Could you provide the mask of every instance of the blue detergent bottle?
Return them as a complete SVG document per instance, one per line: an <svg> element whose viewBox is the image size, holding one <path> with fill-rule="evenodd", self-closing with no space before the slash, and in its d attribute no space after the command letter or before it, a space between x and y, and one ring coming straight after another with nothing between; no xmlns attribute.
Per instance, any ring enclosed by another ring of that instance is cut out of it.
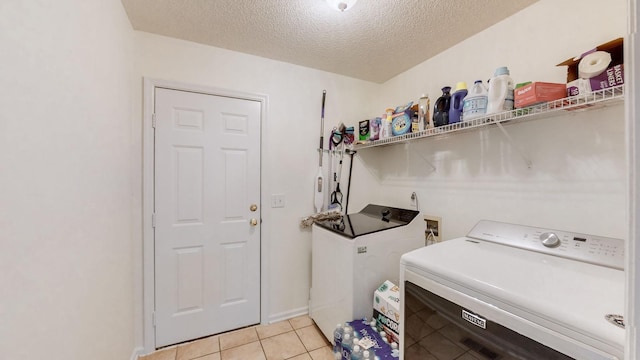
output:
<svg viewBox="0 0 640 360"><path fill-rule="evenodd" d="M457 82L454 94L451 97L450 103L449 118L449 124L460 122L462 117L463 107L464 103L463 101L466 96L468 92L466 82Z"/></svg>
<svg viewBox="0 0 640 360"><path fill-rule="evenodd" d="M434 105L433 119L434 125L436 127L445 125L449 124L449 115L451 95L450 94L451 87L446 86L442 88L443 94L437 99Z"/></svg>

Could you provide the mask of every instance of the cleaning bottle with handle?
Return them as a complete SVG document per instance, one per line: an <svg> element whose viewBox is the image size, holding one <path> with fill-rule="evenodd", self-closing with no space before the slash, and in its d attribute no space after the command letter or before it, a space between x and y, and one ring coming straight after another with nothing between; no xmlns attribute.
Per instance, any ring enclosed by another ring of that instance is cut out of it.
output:
<svg viewBox="0 0 640 360"><path fill-rule="evenodd" d="M466 82L458 82L454 93L451 97L450 103L449 118L449 124L460 122L461 120L463 108L463 101L466 96L468 92Z"/></svg>
<svg viewBox="0 0 640 360"><path fill-rule="evenodd" d="M449 119L450 101L451 97L450 93L451 87L446 86L442 88L443 94L437 99L434 106L433 121L435 127L441 126L449 124Z"/></svg>
<svg viewBox="0 0 640 360"><path fill-rule="evenodd" d="M513 80L510 76L510 73L507 67L498 67L495 72L494 77L490 79L488 94L487 115L493 114L514 109L514 84Z"/></svg>
<svg viewBox="0 0 640 360"><path fill-rule="evenodd" d="M463 121L467 121L485 115L487 111L488 95L487 90L482 81L483 80L476 80L473 86L466 97L464 98L463 111Z"/></svg>

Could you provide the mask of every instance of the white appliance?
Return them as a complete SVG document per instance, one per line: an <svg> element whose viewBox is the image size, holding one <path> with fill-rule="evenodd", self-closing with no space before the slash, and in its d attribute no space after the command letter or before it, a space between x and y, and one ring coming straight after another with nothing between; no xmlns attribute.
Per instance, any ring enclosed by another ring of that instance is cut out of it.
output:
<svg viewBox="0 0 640 360"><path fill-rule="evenodd" d="M475 352L476 357L494 359L623 359L625 333L622 318L624 307L624 244L623 240L562 231L488 221L481 221L464 237L447 241L407 253L401 258L401 309L403 320L400 325L401 331L402 358L406 360L426 358L425 354L449 345L457 357L467 352ZM426 319L428 330L419 319Z"/></svg>
<svg viewBox="0 0 640 360"><path fill-rule="evenodd" d="M370 204L359 212L342 216L339 220L315 223L312 228L312 285L310 293L310 315L328 340L333 341L333 332L337 324L365 317L371 318L373 314L373 293L386 279L398 284L400 256L404 253L421 247L425 244L424 223L417 211Z"/></svg>

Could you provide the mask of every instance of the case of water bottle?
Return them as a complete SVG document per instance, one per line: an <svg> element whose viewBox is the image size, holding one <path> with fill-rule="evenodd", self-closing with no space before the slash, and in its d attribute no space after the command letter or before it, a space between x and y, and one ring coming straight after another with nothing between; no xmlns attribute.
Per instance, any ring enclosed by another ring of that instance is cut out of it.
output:
<svg viewBox="0 0 640 360"><path fill-rule="evenodd" d="M370 354L369 359L386 360L394 360L399 358L399 352L397 343L391 344L387 341L384 332L379 332L375 326L375 322L370 322L366 319L359 319L348 322L345 325L350 328L350 339L349 344L342 345L340 340L344 338L344 334L340 334L340 339L334 335L334 352L336 359L349 360L360 360L365 358L362 355L365 349ZM355 355L353 352L355 346L353 343L354 340L362 350Z"/></svg>

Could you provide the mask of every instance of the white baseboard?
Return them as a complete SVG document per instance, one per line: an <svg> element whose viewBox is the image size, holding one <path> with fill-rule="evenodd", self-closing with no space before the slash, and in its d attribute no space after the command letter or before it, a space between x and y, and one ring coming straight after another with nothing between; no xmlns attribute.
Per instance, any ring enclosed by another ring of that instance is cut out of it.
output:
<svg viewBox="0 0 640 360"><path fill-rule="evenodd" d="M142 347L138 347L134 348L131 355L130 360L137 360L139 356L143 354L144 350L144 348Z"/></svg>
<svg viewBox="0 0 640 360"><path fill-rule="evenodd" d="M302 315L306 315L310 312L308 306L307 306L275 314L270 315L268 318L268 322L269 324L297 317Z"/></svg>

